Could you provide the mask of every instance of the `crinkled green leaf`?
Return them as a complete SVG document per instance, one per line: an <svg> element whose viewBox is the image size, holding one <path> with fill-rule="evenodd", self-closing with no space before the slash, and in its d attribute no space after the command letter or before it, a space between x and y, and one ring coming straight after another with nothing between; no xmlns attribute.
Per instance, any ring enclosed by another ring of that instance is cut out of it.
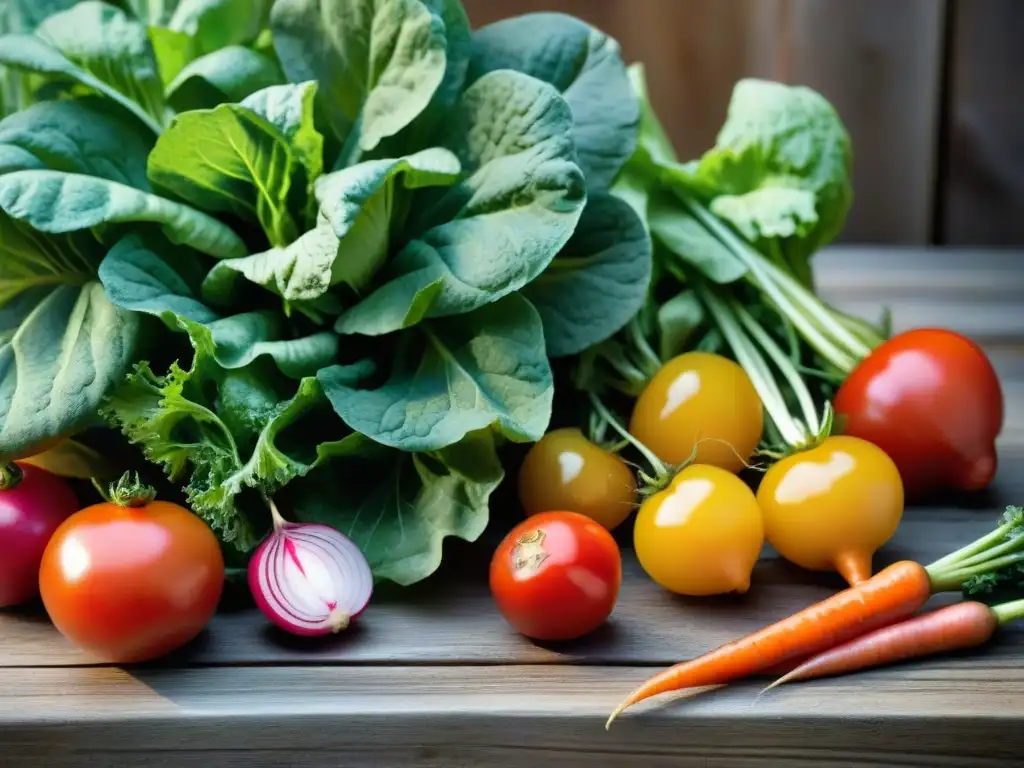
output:
<svg viewBox="0 0 1024 768"><path fill-rule="evenodd" d="M516 70L550 83L562 93L572 109L574 120L573 134L581 166L590 188L606 190L636 148L639 111L617 42L579 19L563 13L541 12L525 14L501 20L476 31L473 35L473 55L467 80L470 84L489 72L505 69Z"/></svg>
<svg viewBox="0 0 1024 768"><path fill-rule="evenodd" d="M158 141L149 159L149 176L152 183L209 211L229 213L260 224L272 245L284 245L293 241L301 232L288 206L289 192L293 184L305 184L302 171L289 141L275 126L254 112L236 104L222 104L216 108L179 114Z"/></svg>
<svg viewBox="0 0 1024 768"><path fill-rule="evenodd" d="M538 440L550 421L553 392L552 372L545 352L543 329L538 312L522 297L515 294L461 317L430 321L403 336L387 382L375 390L352 387L344 369L328 368L318 374L324 390L339 416L352 428L381 443L410 451L434 450L454 444L473 431L492 427L514 441Z"/></svg>
<svg viewBox="0 0 1024 768"><path fill-rule="evenodd" d="M284 494L289 511L300 521L324 523L336 527L352 539L367 558L375 578L409 586L435 573L441 562L444 540L450 536L474 542L484 532L489 518L489 498L505 476L492 437L487 431L470 435L457 444L432 454L411 454L394 450L370 457L360 454L331 461L327 466L293 482Z"/></svg>
<svg viewBox="0 0 1024 768"><path fill-rule="evenodd" d="M283 75L276 61L249 48L235 45L211 52L186 64L177 74L167 87L167 101L179 112L203 109L211 109L225 102L239 102L255 92L282 82Z"/></svg>
<svg viewBox="0 0 1024 768"><path fill-rule="evenodd" d="M472 311L522 288L544 270L573 233L586 200L585 183L574 156L571 108L552 86L520 73L501 71L485 75L466 91L450 120L446 144L460 160L465 178L444 191L424 190L414 201L409 233L412 239L383 271L384 283L341 317L335 327L339 332L378 335L395 331L427 317L443 317ZM425 311L410 314L410 307L426 305Z"/></svg>
<svg viewBox="0 0 1024 768"><path fill-rule="evenodd" d="M815 207L815 195L812 191L785 186L774 186L768 185L741 195L719 195L712 200L710 208L714 214L730 222L749 240L755 242L762 238L770 239L803 238L809 235L818 222L818 216Z"/></svg>
<svg viewBox="0 0 1024 768"><path fill-rule="evenodd" d="M537 309L543 322L547 353L552 357L574 355L608 338L621 329L641 308L648 294L652 265L651 242L643 224L628 204L606 193L592 193L575 232L561 252L541 276L524 287L522 293Z"/></svg>
<svg viewBox="0 0 1024 768"><path fill-rule="evenodd" d="M274 44L284 70L292 82L318 80L321 87L319 97L336 138L364 151L372 151L380 142L404 129L425 109L444 79L446 67L446 40L443 20L419 0L277 0L271 13Z"/></svg>
<svg viewBox="0 0 1024 768"><path fill-rule="evenodd" d="M43 232L55 234L102 227L111 224L138 222L158 224L172 242L187 245L203 253L219 258L237 257L246 253L245 245L229 227L194 208L105 179L50 170L26 170L0 175L0 206L9 216L22 221Z"/></svg>
<svg viewBox="0 0 1024 768"><path fill-rule="evenodd" d="M0 121L0 173L35 168L96 176L147 191L146 160L155 139L130 115L100 97L87 96L68 100L41 102Z"/></svg>

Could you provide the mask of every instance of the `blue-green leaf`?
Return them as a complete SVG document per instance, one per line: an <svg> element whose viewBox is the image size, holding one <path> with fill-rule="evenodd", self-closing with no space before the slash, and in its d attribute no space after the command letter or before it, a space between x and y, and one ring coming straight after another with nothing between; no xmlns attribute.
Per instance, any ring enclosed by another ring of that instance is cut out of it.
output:
<svg viewBox="0 0 1024 768"><path fill-rule="evenodd" d="M207 54L186 64L167 87L167 101L179 112L202 109L211 109L225 102L239 102L259 90L281 83L284 78L277 63L273 59L243 46L230 46Z"/></svg>

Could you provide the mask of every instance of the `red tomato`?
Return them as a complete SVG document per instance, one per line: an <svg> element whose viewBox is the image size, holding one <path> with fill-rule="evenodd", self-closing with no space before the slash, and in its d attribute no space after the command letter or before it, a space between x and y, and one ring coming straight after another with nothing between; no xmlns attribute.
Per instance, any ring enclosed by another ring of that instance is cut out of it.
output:
<svg viewBox="0 0 1024 768"><path fill-rule="evenodd" d="M120 664L147 661L167 654L197 636L212 617L223 589L225 566L217 541L209 527L187 509L167 502L156 501L140 507L124 507L111 503L96 504L73 515L59 527L44 552L40 575L40 591L46 609L55 626L76 645L106 661Z"/></svg>
<svg viewBox="0 0 1024 768"><path fill-rule="evenodd" d="M494 554L490 570L490 588L500 611L508 622L519 632L534 639L552 641L578 638L600 626L610 615L616 602L621 582L621 557L618 546L607 530L589 518L574 512L555 511L534 515L518 525L508 534Z"/></svg>
<svg viewBox="0 0 1024 768"><path fill-rule="evenodd" d="M995 442L1003 423L1003 397L997 375L985 354L977 345L955 332L938 329L919 329L898 334L878 347L853 370L839 390L833 405L845 422L842 433L866 439L882 448L896 463L908 498L917 498L940 489L978 490L990 484L997 469Z"/></svg>

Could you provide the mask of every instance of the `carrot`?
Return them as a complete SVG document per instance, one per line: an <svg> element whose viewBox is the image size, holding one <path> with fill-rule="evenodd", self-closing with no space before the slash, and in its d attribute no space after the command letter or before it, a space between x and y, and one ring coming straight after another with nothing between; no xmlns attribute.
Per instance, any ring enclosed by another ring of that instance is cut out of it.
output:
<svg viewBox="0 0 1024 768"><path fill-rule="evenodd" d="M1012 603L994 609L983 603L975 601L966 601L923 614L873 631L831 648L811 658L777 680L765 690L787 683L843 674L914 658L980 646L989 640L1002 622L1015 617L1013 610L1006 610ZM1018 601L1017 609L1024 605L1024 601Z"/></svg>
<svg viewBox="0 0 1024 768"><path fill-rule="evenodd" d="M650 697L684 688L720 685L763 672L784 663L812 656L915 614L933 593L960 590L963 585L1024 562L1024 508L1008 506L999 527L987 535L925 567L913 561L902 561L890 566L874 576L772 625L712 651L696 659L678 664L652 677L635 690L613 711L606 724L606 729L627 708Z"/></svg>
<svg viewBox="0 0 1024 768"><path fill-rule="evenodd" d="M799 656L815 654L857 635L914 614L931 595L932 583L924 567L912 561L903 561L890 566L874 576L768 627L693 660L676 665L651 678L627 697L610 716L605 728L626 708L653 696L682 688L719 685L760 672Z"/></svg>

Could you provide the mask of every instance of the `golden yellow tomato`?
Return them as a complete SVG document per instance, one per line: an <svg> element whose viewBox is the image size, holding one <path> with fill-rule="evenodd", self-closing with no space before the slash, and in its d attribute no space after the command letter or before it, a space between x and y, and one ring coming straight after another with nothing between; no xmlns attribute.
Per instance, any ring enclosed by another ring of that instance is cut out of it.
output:
<svg viewBox="0 0 1024 768"><path fill-rule="evenodd" d="M675 593L696 596L748 591L750 575L762 549L764 537L762 518L754 493L736 475L717 467L693 464L680 471L666 489L653 495L642 504L634 525L634 546L640 564L655 582Z"/></svg>
<svg viewBox="0 0 1024 768"><path fill-rule="evenodd" d="M766 538L783 557L800 566L814 571L838 571L851 584L870 578L872 554L892 537L901 520L904 502L903 486L896 465L880 448L862 439L849 436L834 436L826 439L819 446L782 459L765 473L758 490L757 499L764 516Z"/></svg>
<svg viewBox="0 0 1024 768"><path fill-rule="evenodd" d="M625 520L636 505L636 481L632 472L621 458L590 441L576 428L552 430L531 447L520 468L518 479L519 499L527 516L558 510L576 512L590 518L609 530L613 530Z"/></svg>
<svg viewBox="0 0 1024 768"><path fill-rule="evenodd" d="M637 400L631 417L630 432L667 464L678 465L690 458L695 445L700 441L694 462L716 466L737 473L753 453L762 435L764 415L761 401L748 375L737 363L722 356L701 352L688 352L666 362L645 388Z"/></svg>

